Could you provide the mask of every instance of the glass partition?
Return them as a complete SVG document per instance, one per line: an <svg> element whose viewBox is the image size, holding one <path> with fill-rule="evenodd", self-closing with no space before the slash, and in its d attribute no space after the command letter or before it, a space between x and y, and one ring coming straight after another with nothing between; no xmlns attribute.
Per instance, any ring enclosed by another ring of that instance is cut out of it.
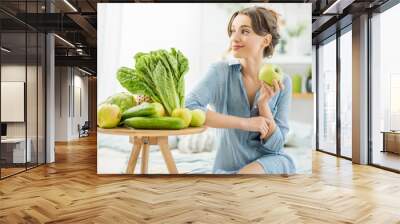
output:
<svg viewBox="0 0 400 224"><path fill-rule="evenodd" d="M46 42L44 34L34 28L29 26L7 14L0 12L0 42L1 48L0 67L1 95L0 104L1 132L2 134L0 148L0 179L12 175L27 170L45 162L45 69L45 61L46 57L45 46ZM43 7L45 1L20 1L16 9L16 13L40 13L44 12ZM13 7L15 2L0 2L0 7Z"/></svg>
<svg viewBox="0 0 400 224"><path fill-rule="evenodd" d="M0 105L1 114L2 132L1 147L2 169L1 173L3 178L4 177L20 172L26 169L26 162L31 162L31 152L28 145L28 150L27 152L26 135L26 115L25 111L26 105L26 97L27 57L27 37L25 32L17 32L13 33L2 33L1 38L2 53L1 62L1 107Z"/></svg>

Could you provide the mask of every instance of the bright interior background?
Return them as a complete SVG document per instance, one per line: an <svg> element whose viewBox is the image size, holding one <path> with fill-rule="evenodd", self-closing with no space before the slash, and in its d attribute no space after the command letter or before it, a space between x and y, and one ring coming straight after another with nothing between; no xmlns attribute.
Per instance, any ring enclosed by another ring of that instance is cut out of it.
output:
<svg viewBox="0 0 400 224"><path fill-rule="evenodd" d="M213 4L126 4L98 4L98 102L101 102L110 95L124 90L116 80L116 72L120 66L133 67L134 63L133 58L134 54L141 51L146 52L159 49L167 49L174 47L182 51L189 59L189 71L186 76L186 94L190 92L204 74L211 63L222 59L230 41L227 34L227 26L230 16L238 9L255 5L259 5L273 9L279 13L284 23L281 33L282 39L287 44L281 43L276 48L276 52L272 59L267 59L268 62L280 64L288 75L298 74L302 76L303 91L305 91L306 70L311 64L311 4L273 4L261 3L257 4L251 3L223 4L219 3ZM295 106L300 112L297 119L309 123L313 122L313 104L312 99ZM304 24L305 29L298 38L290 37L288 30L297 28L300 24Z"/></svg>

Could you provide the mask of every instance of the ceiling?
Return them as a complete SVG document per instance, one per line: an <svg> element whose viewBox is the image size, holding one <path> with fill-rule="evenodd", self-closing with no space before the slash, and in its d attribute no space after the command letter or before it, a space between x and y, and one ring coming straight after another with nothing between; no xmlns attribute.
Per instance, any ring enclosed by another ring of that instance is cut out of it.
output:
<svg viewBox="0 0 400 224"><path fill-rule="evenodd" d="M359 15L371 12L377 12L382 6L391 1L392 0L309 0L312 4L312 30L313 44L319 44L324 40L335 34L337 31L342 29L351 24L354 17L358 17Z"/></svg>
<svg viewBox="0 0 400 224"><path fill-rule="evenodd" d="M85 67L95 73L96 69L97 45L97 3L136 2L169 2L167 1L127 1L105 0L48 0L47 9L45 0L1 0L0 5L0 20L3 33L15 33L13 34L6 34L7 42L15 42L13 47L18 49L18 45L23 46L24 42L18 35L18 32L25 32L25 28L42 32L55 32L58 36L55 40L56 65L64 65ZM307 0L299 1L295 0L277 1L272 0L270 1L246 1L249 2L271 2L312 3L312 28L313 44L317 44L324 39L335 33L337 28L344 27L351 23L352 18L368 10L372 10L389 1L387 0ZM235 2L231 1L217 0L213 2ZM35 45L28 45L28 52L30 47ZM195 2L206 2L199 0Z"/></svg>
<svg viewBox="0 0 400 224"><path fill-rule="evenodd" d="M16 62L28 53L27 58L33 58L37 49L33 43L25 44L25 31L38 33L49 32L53 32L58 35L55 38L55 59L56 65L65 66L78 66L88 71L93 74L96 74L97 40L96 35L97 19L96 4L103 1L81 0L72 0L66 1L60 0L48 0L46 10L46 1L28 0L0 0L0 19L2 34L2 45L13 50L2 59ZM28 34L26 40L30 43L33 36ZM72 5L70 6L66 3L67 2Z"/></svg>

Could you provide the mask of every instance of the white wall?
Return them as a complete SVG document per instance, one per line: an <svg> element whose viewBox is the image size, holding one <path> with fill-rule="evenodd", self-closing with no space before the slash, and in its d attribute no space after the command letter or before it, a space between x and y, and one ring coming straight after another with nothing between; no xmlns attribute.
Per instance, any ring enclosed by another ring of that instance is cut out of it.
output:
<svg viewBox="0 0 400 224"><path fill-rule="evenodd" d="M67 74L68 72L68 67L56 67L55 70L55 141L67 141L68 137L67 133L68 133L67 127L68 107L68 98L69 100L68 92L69 78Z"/></svg>
<svg viewBox="0 0 400 224"><path fill-rule="evenodd" d="M314 100L310 98L305 98L307 99L292 99L291 110L289 115L289 119L294 121L308 124L313 125L314 123Z"/></svg>
<svg viewBox="0 0 400 224"><path fill-rule="evenodd" d="M77 138L79 137L78 128L78 123L81 127L83 125L85 121L88 121L88 78L86 75L85 77L81 76L84 73L80 73L76 74L77 70L75 70L74 81L74 90L72 94L75 94L71 97L74 99L74 108L72 108L73 113L72 114L71 125L71 129L70 134L71 138Z"/></svg>
<svg viewBox="0 0 400 224"><path fill-rule="evenodd" d="M88 119L88 78L82 74L79 70L68 67L56 67L55 110L56 130L55 137L55 141L67 141L79 138L78 137L78 124L83 125ZM82 113L80 113L79 108L81 104Z"/></svg>

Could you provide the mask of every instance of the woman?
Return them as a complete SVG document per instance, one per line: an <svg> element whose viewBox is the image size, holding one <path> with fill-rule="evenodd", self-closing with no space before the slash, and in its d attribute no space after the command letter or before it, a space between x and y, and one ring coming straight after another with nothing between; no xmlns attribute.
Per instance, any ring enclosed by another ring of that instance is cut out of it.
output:
<svg viewBox="0 0 400 224"><path fill-rule="evenodd" d="M258 72L262 65L263 58L271 56L280 37L278 32L277 15L274 11L260 7L250 7L234 13L231 18L228 27L228 34L230 38L230 48L235 60L221 61L211 65L205 77L189 95L186 101L186 107L192 109L201 109L206 112L206 126L217 128L218 132L217 138L219 142L218 149L213 169L213 173L264 174L291 174L295 172L293 160L287 155L282 152L285 137L289 129L288 122L289 107L291 99L291 79L285 75L282 82L275 82L272 88L258 79ZM215 111L207 110L207 105L212 106Z"/></svg>

